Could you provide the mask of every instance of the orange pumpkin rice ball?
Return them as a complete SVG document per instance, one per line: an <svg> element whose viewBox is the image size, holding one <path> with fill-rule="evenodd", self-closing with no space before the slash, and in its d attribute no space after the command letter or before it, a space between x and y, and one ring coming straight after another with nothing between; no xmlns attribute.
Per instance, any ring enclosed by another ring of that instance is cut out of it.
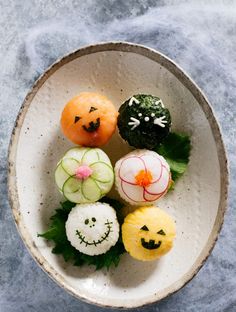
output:
<svg viewBox="0 0 236 312"><path fill-rule="evenodd" d="M115 131L117 122L118 113L111 101L104 96L97 93L87 92L83 92L71 99L64 107L61 117L61 125L62 131L66 137L74 143L83 146L88 146L95 147L105 145L111 137Z"/></svg>

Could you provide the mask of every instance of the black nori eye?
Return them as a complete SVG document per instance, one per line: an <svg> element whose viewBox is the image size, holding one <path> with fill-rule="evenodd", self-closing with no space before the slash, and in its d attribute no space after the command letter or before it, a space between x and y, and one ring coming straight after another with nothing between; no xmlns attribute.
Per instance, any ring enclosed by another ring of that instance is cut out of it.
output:
<svg viewBox="0 0 236 312"><path fill-rule="evenodd" d="M84 223L87 225L89 223L89 219L86 219Z"/></svg>
<svg viewBox="0 0 236 312"><path fill-rule="evenodd" d="M93 111L97 110L97 108L92 106L91 107L89 111L89 113L93 112Z"/></svg>
<svg viewBox="0 0 236 312"><path fill-rule="evenodd" d="M158 234L163 235L167 235L166 234L163 230L162 228L161 230L156 233Z"/></svg>
<svg viewBox="0 0 236 312"><path fill-rule="evenodd" d="M81 118L80 116L75 116L74 121L74 123L78 122Z"/></svg>
<svg viewBox="0 0 236 312"><path fill-rule="evenodd" d="M92 220L94 222L96 222L96 218L93 217Z"/></svg>
<svg viewBox="0 0 236 312"><path fill-rule="evenodd" d="M150 230L148 228L145 224L142 228L141 226L141 230L148 231Z"/></svg>

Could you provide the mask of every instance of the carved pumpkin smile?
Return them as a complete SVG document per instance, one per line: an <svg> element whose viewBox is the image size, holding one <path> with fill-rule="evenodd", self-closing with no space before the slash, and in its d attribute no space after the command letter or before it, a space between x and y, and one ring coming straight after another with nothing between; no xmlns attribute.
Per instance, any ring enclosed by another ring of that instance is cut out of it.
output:
<svg viewBox="0 0 236 312"><path fill-rule="evenodd" d="M122 226L122 237L125 248L130 254L133 257L139 260L146 261L155 260L166 254L172 247L175 236L175 224L171 217L166 213L157 207L153 206L147 207L141 207L135 210L131 213L127 215Z"/></svg>
<svg viewBox="0 0 236 312"><path fill-rule="evenodd" d="M87 125L82 125L83 129L88 132L93 132L97 130L100 126L100 118L97 118L96 121L93 121L89 122L89 127L85 126Z"/></svg>
<svg viewBox="0 0 236 312"><path fill-rule="evenodd" d="M93 146L91 147L105 145L115 131L117 122L118 113L112 103L104 96L96 93L84 92L69 101L64 108L61 117L61 125L64 135L74 143L83 146Z"/></svg>
<svg viewBox="0 0 236 312"><path fill-rule="evenodd" d="M155 239L150 238L149 240L144 240L146 239L142 237L140 240L141 241L141 245L146 249L151 250L157 249L161 246L162 242L163 241L158 240L157 244L155 240ZM149 230L149 228L145 225L143 225L140 229L141 231L145 231L148 232ZM160 229L157 233L157 234L162 235L166 235L163 229ZM155 233L151 233L154 234L155 236Z"/></svg>
<svg viewBox="0 0 236 312"><path fill-rule="evenodd" d="M87 126L84 124L83 123L82 127L86 132L90 132L90 133L95 131L99 129L100 125L100 117L97 117L94 122L93 120L88 122L89 126ZM77 114L74 118L74 124L78 123L82 118L81 116L77 116ZM99 110L95 107L91 106L88 112L88 114L89 114L97 110Z"/></svg>
<svg viewBox="0 0 236 312"><path fill-rule="evenodd" d="M141 238L141 243L143 247L149 250L151 250L156 249L160 247L162 242L160 241L157 242L159 243L155 243L155 240L149 239L151 240L147 241L143 238Z"/></svg>

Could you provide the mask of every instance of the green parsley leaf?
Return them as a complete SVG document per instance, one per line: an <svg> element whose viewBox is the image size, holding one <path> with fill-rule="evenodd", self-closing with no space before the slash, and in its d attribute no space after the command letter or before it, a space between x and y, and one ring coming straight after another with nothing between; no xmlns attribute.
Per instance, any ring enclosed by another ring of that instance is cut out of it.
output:
<svg viewBox="0 0 236 312"><path fill-rule="evenodd" d="M67 220L69 214L71 210L76 204L70 202L70 201L66 201L61 204L61 208L57 209L55 214L50 218L52 222L47 232L37 235L48 240L52 240L55 244L52 250L52 253L57 254L61 254L66 262L71 260L75 266L81 266L85 264L91 265L95 266L97 270L104 268L109 269L112 265L117 266L119 263L121 255L125 252L124 246L121 239L121 234L118 241L107 253L100 255L92 256L86 255L80 252L73 247L68 240L66 235L65 224ZM123 206L119 201L106 197L101 199L101 203L102 202L110 204L116 211L118 215L120 215L120 211Z"/></svg>
<svg viewBox="0 0 236 312"><path fill-rule="evenodd" d="M172 180L175 181L180 177L182 176L186 169L189 161L190 154L191 148L191 144L189 136L175 133L170 133L164 141L160 145L156 150L159 154L163 156L169 164L172 176Z"/></svg>

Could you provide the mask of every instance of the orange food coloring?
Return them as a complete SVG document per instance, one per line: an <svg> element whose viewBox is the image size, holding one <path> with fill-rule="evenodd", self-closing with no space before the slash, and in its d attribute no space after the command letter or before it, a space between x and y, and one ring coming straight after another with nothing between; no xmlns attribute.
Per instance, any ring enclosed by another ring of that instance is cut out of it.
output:
<svg viewBox="0 0 236 312"><path fill-rule="evenodd" d="M117 122L118 113L112 102L103 95L91 92L83 92L70 100L65 106L61 115L61 128L64 135L74 143L83 146L95 147L105 145L109 140L115 131Z"/></svg>
<svg viewBox="0 0 236 312"><path fill-rule="evenodd" d="M146 170L140 170L136 176L135 177L135 178L137 185L144 187L145 187L151 184L152 180L152 175L150 171Z"/></svg>

